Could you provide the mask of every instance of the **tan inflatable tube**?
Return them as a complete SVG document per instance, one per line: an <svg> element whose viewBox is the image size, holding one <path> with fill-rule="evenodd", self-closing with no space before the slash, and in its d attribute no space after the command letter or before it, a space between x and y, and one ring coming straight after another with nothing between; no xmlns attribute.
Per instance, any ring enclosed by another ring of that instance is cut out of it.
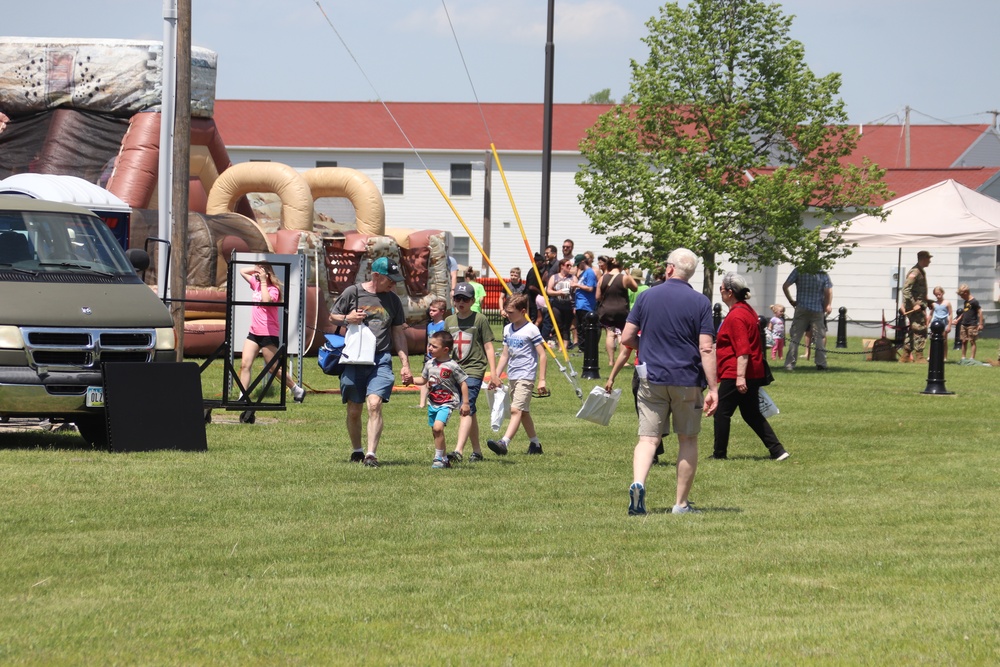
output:
<svg viewBox="0 0 1000 667"><path fill-rule="evenodd" d="M206 213L212 215L225 213L233 211L240 198L248 193L260 192L277 194L282 202L282 227L287 229L312 232L313 228L313 200L309 186L299 173L293 168L283 164L270 162L249 162L232 165L221 174L209 193Z"/></svg>
<svg viewBox="0 0 1000 667"><path fill-rule="evenodd" d="M385 209L382 196L374 182L364 174L354 169L334 167L321 167L308 170L302 174L310 189L313 201L322 197L343 197L350 200L356 211L356 227L358 232L371 235L383 235L385 231Z"/></svg>

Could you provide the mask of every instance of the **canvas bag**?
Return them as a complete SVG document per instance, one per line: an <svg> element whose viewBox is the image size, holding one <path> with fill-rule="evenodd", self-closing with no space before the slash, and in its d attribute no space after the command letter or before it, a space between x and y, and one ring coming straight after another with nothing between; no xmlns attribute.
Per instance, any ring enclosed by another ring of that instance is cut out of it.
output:
<svg viewBox="0 0 1000 667"><path fill-rule="evenodd" d="M504 421L510 418L510 407L511 401L510 392L502 385L496 389L487 392L487 396L489 407L491 414L491 428L493 432L499 432Z"/></svg>
<svg viewBox="0 0 1000 667"><path fill-rule="evenodd" d="M601 386L595 386L585 400L576 417L604 426L608 426L616 408L622 392L620 389L615 389L609 394Z"/></svg>
<svg viewBox="0 0 1000 667"><path fill-rule="evenodd" d="M779 410L774 401L764 389L760 387L759 392L759 410L762 416L766 419L775 416L779 414Z"/></svg>
<svg viewBox="0 0 1000 667"><path fill-rule="evenodd" d="M344 339L344 346L340 358L340 365L375 365L376 336L366 324L349 324Z"/></svg>

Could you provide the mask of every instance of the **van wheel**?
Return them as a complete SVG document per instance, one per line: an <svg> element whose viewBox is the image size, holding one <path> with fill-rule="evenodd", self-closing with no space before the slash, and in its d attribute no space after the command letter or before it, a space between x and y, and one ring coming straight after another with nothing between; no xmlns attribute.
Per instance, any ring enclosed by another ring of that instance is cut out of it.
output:
<svg viewBox="0 0 1000 667"><path fill-rule="evenodd" d="M91 417L79 418L75 420L76 424L81 436L92 446L96 448L107 448L109 445L109 441L105 417L103 415L99 417Z"/></svg>

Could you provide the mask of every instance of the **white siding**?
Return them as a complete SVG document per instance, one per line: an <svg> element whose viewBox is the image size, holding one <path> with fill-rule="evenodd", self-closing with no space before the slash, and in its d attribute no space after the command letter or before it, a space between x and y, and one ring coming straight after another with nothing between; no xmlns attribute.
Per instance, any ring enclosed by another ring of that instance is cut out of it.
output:
<svg viewBox="0 0 1000 667"><path fill-rule="evenodd" d="M314 167L317 160L336 160L339 166L356 169L368 175L381 190L383 162L404 162L404 194L384 196L388 228L441 229L463 238L469 235L426 173L424 166L412 151L278 150L230 147L230 157L236 163L260 158L284 163L303 171ZM450 164L472 162L472 195L450 199L475 238L489 250L491 261L504 278L515 265L527 270L530 262L498 167L492 165L492 210L489 240L484 236L484 192L486 151L421 152L421 157L446 194L450 194ZM869 336L878 331L883 316L892 321L896 307L890 279L901 259L903 275L915 262L917 249L889 249L857 248L851 256L840 261L830 273L834 286L834 318L844 306L850 321L849 334ZM597 255L606 253L603 236L593 234L578 199L580 191L573 180L582 158L579 154L556 154L552 160L549 243L559 248L566 237L574 240L576 253L591 250ZM929 286L941 285L954 305L958 285L966 281L983 305L989 324L999 320L994 299L996 248L927 248L934 256L927 273ZM541 154L499 153L531 251L540 253ZM753 288L752 306L763 315L772 303L786 303L781 286L793 267L784 265L748 274ZM318 209L340 220L353 218L353 210L344 200L320 201ZM483 257L470 241L470 264L479 269ZM741 269L728 262L720 261L721 271ZM692 282L698 288L701 284L700 273ZM990 185L1000 189L1000 181Z"/></svg>

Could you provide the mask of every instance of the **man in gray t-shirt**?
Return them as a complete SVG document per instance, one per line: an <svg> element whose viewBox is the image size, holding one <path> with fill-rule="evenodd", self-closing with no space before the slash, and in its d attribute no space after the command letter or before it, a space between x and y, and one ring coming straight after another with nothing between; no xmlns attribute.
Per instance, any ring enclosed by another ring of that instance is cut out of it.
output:
<svg viewBox="0 0 1000 667"><path fill-rule="evenodd" d="M346 288L334 305L330 317L331 323L341 326L366 324L376 337L375 365L347 365L340 379L342 400L347 406L347 428L353 450L349 460L371 467L378 467L376 453L383 427L381 407L390 398L395 379L392 367L393 348L401 361L401 379L404 385L412 384L413 378L409 365L408 347L404 332L404 314L401 302L394 290L396 283L404 280L397 264L382 256L371 263L371 280ZM361 444L361 411L366 404L368 408L367 439L368 450L366 455Z"/></svg>

